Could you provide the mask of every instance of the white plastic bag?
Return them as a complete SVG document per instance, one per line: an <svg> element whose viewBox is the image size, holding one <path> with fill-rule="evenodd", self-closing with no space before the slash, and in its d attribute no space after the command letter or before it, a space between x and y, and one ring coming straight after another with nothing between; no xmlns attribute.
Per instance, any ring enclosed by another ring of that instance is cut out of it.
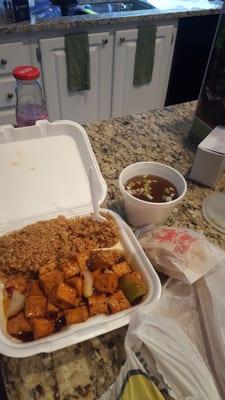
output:
<svg viewBox="0 0 225 400"><path fill-rule="evenodd" d="M132 334L128 331L127 344L129 351L138 351L144 361L147 365L147 367L152 374L160 374L165 382L171 387L177 398L185 400L204 400L208 399L219 400L220 398L213 378L211 372L198 351L196 347L175 321L164 317L160 317L158 314L153 312L150 319L148 315L139 314L139 318L132 320L136 327L136 330L131 323L130 327Z"/></svg>
<svg viewBox="0 0 225 400"><path fill-rule="evenodd" d="M147 308L135 314L130 323L125 342L127 356L127 360L116 382L100 400L127 400L127 398L122 396L130 375L135 371L142 371L153 381L161 392L165 399L184 400L221 400L212 374L208 364L207 353L204 342L196 299L195 288L181 282L170 281L168 285L164 290L163 294L155 310L151 311ZM129 391L129 400L142 400L142 396L134 398L135 389ZM139 389L141 394L141 383Z"/></svg>
<svg viewBox="0 0 225 400"><path fill-rule="evenodd" d="M137 355L140 355L140 353L129 352L129 355L124 365L121 369L120 374L116 381L101 398L100 400L159 400L179 400L175 397L173 397L169 394L170 390L164 383L162 383L161 377L152 376L139 360ZM167 394L162 394L157 387L157 385L161 387L159 388Z"/></svg>
<svg viewBox="0 0 225 400"><path fill-rule="evenodd" d="M194 286L186 284L182 282L170 279L164 287L162 296L160 300L157 305L156 312L162 317L168 318L176 322L177 325L183 330L185 334L192 342L196 347L198 351L201 355L207 365L208 361L205 347L204 338L202 332L199 310L196 292Z"/></svg>
<svg viewBox="0 0 225 400"><path fill-rule="evenodd" d="M207 272L213 269L216 264L223 258L223 252L219 250L216 246L207 241L203 234L184 228L180 228L163 226L155 228L151 225L139 230L136 234L143 249L155 268L157 270L175 279L178 279L188 283L192 283L196 281Z"/></svg>
<svg viewBox="0 0 225 400"><path fill-rule="evenodd" d="M195 285L200 306L200 310L202 323L202 328L204 331L210 362L212 366L213 372L217 380L220 391L221 391L222 399L225 399L225 257L215 268L215 269L199 280Z"/></svg>

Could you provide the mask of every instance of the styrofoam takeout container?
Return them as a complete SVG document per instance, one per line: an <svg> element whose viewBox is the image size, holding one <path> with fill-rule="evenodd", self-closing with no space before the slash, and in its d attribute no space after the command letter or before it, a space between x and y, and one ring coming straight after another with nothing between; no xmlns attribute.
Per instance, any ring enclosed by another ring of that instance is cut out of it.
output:
<svg viewBox="0 0 225 400"><path fill-rule="evenodd" d="M76 216L87 215L92 212L92 207L88 176L89 166L93 167L99 204L103 204L107 191L107 187L98 165L85 130L77 123L69 121L59 121L52 123L45 121L38 121L35 126L16 129L9 125L0 127L0 184L3 189L0 199L0 236L13 230L22 228L28 224L62 215L69 218ZM128 324L133 313L142 307L152 308L160 296L161 290L160 282L158 277L130 228L125 223L117 214L109 210L103 210L110 213L119 227L120 239L127 259L135 269L141 271L149 290L142 303L127 310L111 315L99 315L91 318L85 322L72 325L61 331L42 339L26 343L20 341L7 334L3 305L3 284L0 284L0 353L12 357L25 357L44 352L51 352L86 340L113 330Z"/></svg>
<svg viewBox="0 0 225 400"><path fill-rule="evenodd" d="M187 191L187 185L183 176L175 169L167 165L156 162L139 162L130 165L123 169L119 177L119 186L123 197L127 219L132 226L139 228L149 224L160 225L164 224L166 220L173 210L176 205L181 202ZM170 182L174 184L178 192L178 196L176 199L166 202L159 203L141 200L133 196L125 189L125 185L128 180L139 175L153 175L167 179Z"/></svg>

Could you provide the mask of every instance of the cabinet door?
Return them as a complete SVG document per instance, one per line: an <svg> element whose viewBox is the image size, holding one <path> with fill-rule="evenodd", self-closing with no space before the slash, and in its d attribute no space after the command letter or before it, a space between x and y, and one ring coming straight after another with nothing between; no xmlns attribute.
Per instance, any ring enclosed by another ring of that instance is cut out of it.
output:
<svg viewBox="0 0 225 400"><path fill-rule="evenodd" d="M116 31L115 44L114 70L113 85L113 93L112 116L126 115L135 112L144 112L152 109L159 108L164 106L170 71L174 44L174 36L176 32L174 25L158 26L157 31L152 79L150 83L139 87L133 87L133 79L136 49L138 33L137 29Z"/></svg>
<svg viewBox="0 0 225 400"><path fill-rule="evenodd" d="M68 119L83 123L109 118L111 111L112 79L113 45L113 38L108 32L104 33L89 34L90 58L90 66L91 88L87 91L78 91L70 94L67 88L67 75L65 51L64 41L64 37L53 38L40 40L40 45L42 61L42 70L49 116L49 120L64 119Z"/></svg>
<svg viewBox="0 0 225 400"><path fill-rule="evenodd" d="M15 90L16 82L12 75L12 70L18 65L30 65L31 61L29 43L21 41L12 42L0 44L0 125L7 124L15 124L15 113L16 97Z"/></svg>
<svg viewBox="0 0 225 400"><path fill-rule="evenodd" d="M0 76L7 74L11 75L14 68L19 65L25 65L30 62L30 56L29 45L24 43L23 41L19 41L11 43L0 44Z"/></svg>
<svg viewBox="0 0 225 400"><path fill-rule="evenodd" d="M15 109L9 108L7 109L0 109L0 125L11 124L13 125L16 124Z"/></svg>
<svg viewBox="0 0 225 400"><path fill-rule="evenodd" d="M16 83L15 79L11 76L7 75L1 75L0 73L0 125L9 124L15 124L16 121L15 116L15 112L16 98L15 89Z"/></svg>

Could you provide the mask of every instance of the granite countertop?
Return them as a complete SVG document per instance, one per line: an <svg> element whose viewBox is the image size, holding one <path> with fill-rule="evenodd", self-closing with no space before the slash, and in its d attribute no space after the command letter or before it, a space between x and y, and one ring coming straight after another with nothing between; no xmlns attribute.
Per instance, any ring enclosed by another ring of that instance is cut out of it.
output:
<svg viewBox="0 0 225 400"><path fill-rule="evenodd" d="M206 196L213 192L212 189L204 187L203 185L192 182L188 179L188 175L193 162L195 146L188 137L188 133L190 130L195 109L196 102L192 102L168 107L161 110L150 111L147 113L134 114L127 117L111 119L111 120L86 125L87 130L99 164L108 186L108 202L107 206L125 217L121 197L118 186L118 177L123 168L132 163L140 161L157 161L170 165L179 171L186 177L188 184L188 192L183 202L175 211L167 221L167 225L183 226L201 231L206 235L208 239L225 249L224 235L211 226L203 219L202 210L202 202ZM225 191L225 173L215 188L214 191Z"/></svg>
<svg viewBox="0 0 225 400"><path fill-rule="evenodd" d="M2 356L0 360L1 370L4 376L8 396L8 400L82 400L95 400L108 388L118 374L121 366L125 360L124 343L126 328L122 328L115 331L77 345L53 353L34 356L26 359L12 359ZM174 167L187 177L194 157L194 148L187 136L190 129L196 103L187 103L160 110L153 111L86 125L86 129L88 133L99 164L108 186L108 194L107 205L118 212L123 216L123 206L118 187L118 176L121 170L130 163L146 160L150 160L162 162ZM208 239L225 249L224 235L220 233L208 224L203 218L201 210L202 200L213 190L188 181L188 192L181 205L177 207L167 222L171 225L182 226L204 232ZM225 191L225 174L214 190Z"/></svg>
<svg viewBox="0 0 225 400"><path fill-rule="evenodd" d="M170 20L176 18L195 16L201 16L215 14L220 14L222 1L216 0L214 3L207 0L201 0L199 7L193 8L184 7L183 5L179 7L169 8L160 8L160 0L154 0L156 6L159 2L159 8L143 10L120 12L115 12L92 15L81 15L65 17L43 18L38 18L38 16L33 16L30 21L15 23L10 23L6 21L0 15L0 33L4 34L13 33L42 32L70 29L75 29L79 30L92 28L100 26L113 26L114 24L133 23L144 23L151 21L154 23L161 20ZM79 4L84 4L88 0L81 0ZM102 0L92 0L89 2L102 2ZM176 0L172 0L175 4ZM207 6L203 6L205 2Z"/></svg>

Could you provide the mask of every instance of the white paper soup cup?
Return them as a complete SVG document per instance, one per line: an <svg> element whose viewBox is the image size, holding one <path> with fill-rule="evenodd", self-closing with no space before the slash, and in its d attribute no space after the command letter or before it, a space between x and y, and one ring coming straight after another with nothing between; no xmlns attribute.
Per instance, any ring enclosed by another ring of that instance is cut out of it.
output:
<svg viewBox="0 0 225 400"><path fill-rule="evenodd" d="M140 163L131 164L122 171L119 177L119 186L123 197L126 214L129 224L135 227L141 227L148 224L160 225L164 223L176 205L182 201L187 189L187 185L183 176L173 168L166 165L155 162L138 162ZM140 175L153 175L167 179L170 182L175 186L178 192L178 198L171 201L160 203L150 202L138 199L129 193L125 188L126 182L131 178Z"/></svg>

